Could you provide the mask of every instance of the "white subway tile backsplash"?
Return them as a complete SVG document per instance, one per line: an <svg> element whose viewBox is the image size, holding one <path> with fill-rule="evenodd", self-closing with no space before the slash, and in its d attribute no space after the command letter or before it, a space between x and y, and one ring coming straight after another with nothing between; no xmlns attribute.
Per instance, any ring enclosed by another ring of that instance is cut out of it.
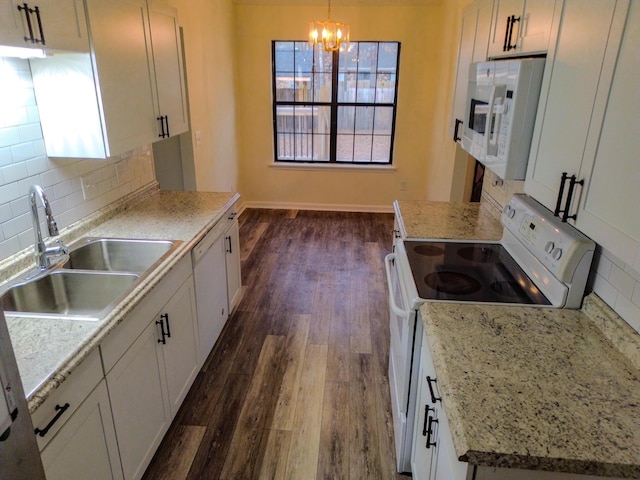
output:
<svg viewBox="0 0 640 480"><path fill-rule="evenodd" d="M21 162L17 163L13 163L9 165L2 167L2 171L6 183L16 182L25 178L28 176L27 168L25 162Z"/></svg>
<svg viewBox="0 0 640 480"><path fill-rule="evenodd" d="M611 270L609 277L609 281L616 289L620 293L624 296L629 299L632 297L635 284L635 280L616 265L614 265Z"/></svg>
<svg viewBox="0 0 640 480"><path fill-rule="evenodd" d="M74 223L130 193L137 187L149 184L155 180L150 146L146 145L112 159L101 160L58 158L47 158L39 121L40 117L35 100L29 64L26 60L0 58L0 158L0 261L7 258L26 248L33 248L34 236L32 229L28 192L33 183L41 185L44 189L59 227L64 228ZM84 201L80 176L96 171L101 194L91 201ZM115 162L128 161L133 167L134 176L126 185L119 185L116 179Z"/></svg>
<svg viewBox="0 0 640 480"><path fill-rule="evenodd" d="M635 329L640 333L640 251L639 251L634 265L628 265L617 257L614 253L602 248L598 247L595 254L592 268L593 282L593 291L597 294L617 313ZM490 171L486 169L483 185L483 195L482 200L501 209L511 196L515 193L522 193L524 186L524 182L516 181L505 181L501 184L494 184L497 177Z"/></svg>
<svg viewBox="0 0 640 480"><path fill-rule="evenodd" d="M27 142L25 143L21 143L11 146L11 152L13 159L13 163L25 161L36 157L35 149L32 142Z"/></svg>
<svg viewBox="0 0 640 480"><path fill-rule="evenodd" d="M20 142L20 131L18 126L14 126L10 127L0 128L0 147L9 147L16 144Z"/></svg>

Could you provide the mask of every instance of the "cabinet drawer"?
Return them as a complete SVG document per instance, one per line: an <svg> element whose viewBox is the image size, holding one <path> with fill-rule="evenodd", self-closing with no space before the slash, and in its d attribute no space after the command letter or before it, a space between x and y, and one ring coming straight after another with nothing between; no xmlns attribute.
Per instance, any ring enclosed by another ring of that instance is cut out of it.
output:
<svg viewBox="0 0 640 480"><path fill-rule="evenodd" d="M172 269L135 308L124 320L104 341L100 346L105 374L109 372L117 362L145 329L150 321L160 310L192 273L191 258L187 255L176 264Z"/></svg>
<svg viewBox="0 0 640 480"><path fill-rule="evenodd" d="M219 221L215 223L213 227L209 230L202 240L193 248L192 253L193 263L197 262L209 249L213 244L232 224L238 213L237 205L235 202L231 207L224 212Z"/></svg>
<svg viewBox="0 0 640 480"><path fill-rule="evenodd" d="M100 381L103 377L103 373L98 350L96 349L75 369L67 380L54 391L51 395L32 415L34 428L44 432L35 435L41 452L45 447Z"/></svg>

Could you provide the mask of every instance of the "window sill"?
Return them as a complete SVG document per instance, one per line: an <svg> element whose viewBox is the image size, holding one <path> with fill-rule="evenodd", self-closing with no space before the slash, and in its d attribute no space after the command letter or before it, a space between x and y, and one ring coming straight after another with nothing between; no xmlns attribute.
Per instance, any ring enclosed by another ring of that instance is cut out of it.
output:
<svg viewBox="0 0 640 480"><path fill-rule="evenodd" d="M307 163L296 163L272 162L268 167L278 169L308 171L312 170L321 171L339 171L362 172L369 172L392 173L396 172L397 168L393 165L357 164L329 164Z"/></svg>

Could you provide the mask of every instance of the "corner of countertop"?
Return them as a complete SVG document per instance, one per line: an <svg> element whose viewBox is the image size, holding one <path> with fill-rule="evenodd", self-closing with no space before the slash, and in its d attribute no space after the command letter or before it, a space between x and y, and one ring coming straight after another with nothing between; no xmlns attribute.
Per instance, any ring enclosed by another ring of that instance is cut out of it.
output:
<svg viewBox="0 0 640 480"><path fill-rule="evenodd" d="M623 356L629 360L636 369L640 370L640 334L637 332L608 306L596 293L590 293L583 301L582 311L589 319L592 323L596 325L605 337Z"/></svg>

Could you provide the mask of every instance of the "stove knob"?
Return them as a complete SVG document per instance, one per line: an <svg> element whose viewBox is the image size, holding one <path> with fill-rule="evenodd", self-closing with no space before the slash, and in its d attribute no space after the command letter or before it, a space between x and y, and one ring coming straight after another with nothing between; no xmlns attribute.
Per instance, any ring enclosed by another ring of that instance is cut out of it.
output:
<svg viewBox="0 0 640 480"><path fill-rule="evenodd" d="M559 260L561 257L563 252L561 248L554 248L551 253L552 258L555 260Z"/></svg>
<svg viewBox="0 0 640 480"><path fill-rule="evenodd" d="M553 242L552 241L548 241L545 245L544 250L545 252L550 254L553 250L555 246Z"/></svg>

